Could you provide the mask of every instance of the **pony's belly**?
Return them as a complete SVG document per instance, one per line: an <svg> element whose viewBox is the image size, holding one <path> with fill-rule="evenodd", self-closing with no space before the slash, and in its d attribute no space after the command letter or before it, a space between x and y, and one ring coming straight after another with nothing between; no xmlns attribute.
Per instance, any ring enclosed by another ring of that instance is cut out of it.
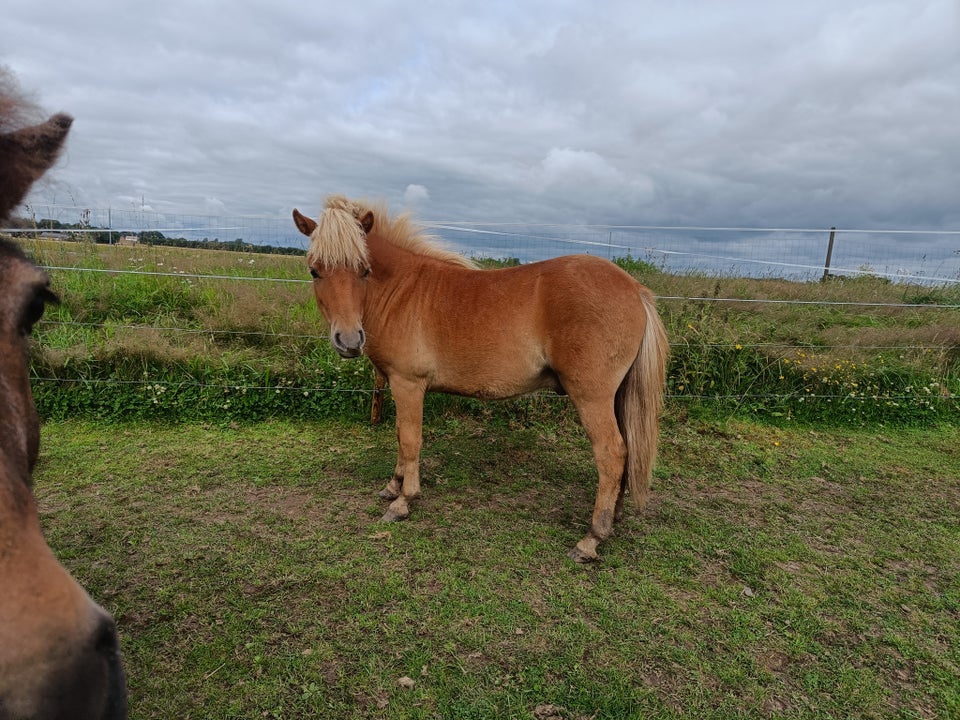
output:
<svg viewBox="0 0 960 720"><path fill-rule="evenodd" d="M522 395L539 390L552 390L561 394L565 393L555 373L547 367L537 371L526 373L521 376L500 375L483 373L464 373L457 377L438 377L428 386L428 390L483 399L504 399Z"/></svg>

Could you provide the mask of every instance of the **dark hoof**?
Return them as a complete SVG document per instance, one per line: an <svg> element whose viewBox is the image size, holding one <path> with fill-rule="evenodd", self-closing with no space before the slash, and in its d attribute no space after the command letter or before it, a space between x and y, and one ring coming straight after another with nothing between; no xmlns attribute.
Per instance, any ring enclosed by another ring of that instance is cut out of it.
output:
<svg viewBox="0 0 960 720"><path fill-rule="evenodd" d="M393 511L388 509L384 514L381 519L382 522L398 522L407 519L408 515L402 515Z"/></svg>
<svg viewBox="0 0 960 720"><path fill-rule="evenodd" d="M383 499L391 501L396 499L400 495L386 488L384 488L378 492L378 496Z"/></svg>
<svg viewBox="0 0 960 720"><path fill-rule="evenodd" d="M579 547L575 547L568 552L568 556L574 561L580 564L587 564L598 561L598 557L595 553L591 555L583 551Z"/></svg>

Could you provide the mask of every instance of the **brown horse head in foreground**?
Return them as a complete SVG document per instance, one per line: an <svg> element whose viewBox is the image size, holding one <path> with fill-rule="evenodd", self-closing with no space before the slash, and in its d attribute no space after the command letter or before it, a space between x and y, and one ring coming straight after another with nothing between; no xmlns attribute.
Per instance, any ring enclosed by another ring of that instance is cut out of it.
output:
<svg viewBox="0 0 960 720"><path fill-rule="evenodd" d="M28 260L14 243L0 238L0 720L71 718L92 720L126 718L126 690L114 620L94 603L56 559L42 536L31 478L39 447L39 424L30 388L28 370L28 344L31 327L39 319L47 302L55 301L47 275ZM20 203L30 186L56 158L72 120L61 114L39 125L6 131L18 109L17 99L0 84L0 219Z"/></svg>
<svg viewBox="0 0 960 720"><path fill-rule="evenodd" d="M598 544L612 534L614 522L622 517L624 494L628 488L636 504L645 502L655 457L668 344L651 292L613 263L583 254L497 270L480 270L463 257L437 247L403 216L390 219L383 208L332 196L317 222L293 210L296 227L311 239L307 255L316 301L329 324L332 345L343 358L367 354L379 374L388 379L396 406L399 453L395 473L379 495L392 501L383 520L399 520L409 516L410 502L420 494L419 465L424 394L429 390L485 398L508 398L542 388L569 394L592 445L600 480L590 530L569 553L580 563L596 559Z"/></svg>

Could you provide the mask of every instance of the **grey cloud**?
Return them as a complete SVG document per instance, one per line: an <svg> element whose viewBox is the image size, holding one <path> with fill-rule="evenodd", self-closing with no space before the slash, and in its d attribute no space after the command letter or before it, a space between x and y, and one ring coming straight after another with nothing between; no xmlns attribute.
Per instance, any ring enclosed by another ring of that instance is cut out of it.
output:
<svg viewBox="0 0 960 720"><path fill-rule="evenodd" d="M955 197L960 151L954 118L960 117L960 23L952 0L881 2L841 0L789 4L741 1L728 3L580 2L407 5L379 1L317 6L284 1L261 6L190 2L108 4L55 1L39 6L19 3L5 14L5 44L0 56L50 110L67 109L77 118L67 155L42 193L69 194L90 205L109 206L141 199L167 211L285 215L294 204L313 209L329 191L383 198L397 207L414 204L421 216L462 220L771 226L804 225L955 227L959 217Z"/></svg>

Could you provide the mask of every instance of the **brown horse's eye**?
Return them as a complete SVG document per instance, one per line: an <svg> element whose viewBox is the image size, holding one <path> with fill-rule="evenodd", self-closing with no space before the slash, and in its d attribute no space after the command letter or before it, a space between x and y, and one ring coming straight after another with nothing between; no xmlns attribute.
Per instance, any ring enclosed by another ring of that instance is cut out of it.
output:
<svg viewBox="0 0 960 720"><path fill-rule="evenodd" d="M368 265L368 267L363 268L360 275L361 279L367 279L371 273L371 269Z"/></svg>
<svg viewBox="0 0 960 720"><path fill-rule="evenodd" d="M320 275L319 274L315 269L311 267L310 270L310 275L315 279L320 279Z"/></svg>
<svg viewBox="0 0 960 720"><path fill-rule="evenodd" d="M31 333L34 325L39 321L43 314L46 305L51 304L59 304L60 301L58 296L46 287L40 287L24 309L20 325L20 333L25 336Z"/></svg>

